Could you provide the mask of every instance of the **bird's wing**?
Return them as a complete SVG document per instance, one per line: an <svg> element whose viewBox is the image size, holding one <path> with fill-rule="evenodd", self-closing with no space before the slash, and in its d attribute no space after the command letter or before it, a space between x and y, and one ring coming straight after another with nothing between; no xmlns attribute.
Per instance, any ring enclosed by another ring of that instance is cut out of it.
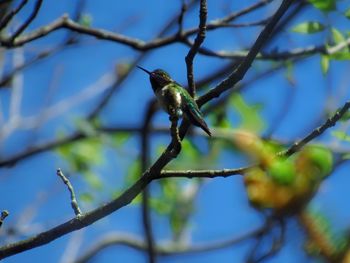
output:
<svg viewBox="0 0 350 263"><path fill-rule="evenodd" d="M194 100L187 100L187 103L184 103L183 106L183 110L185 114L185 115L189 120L191 123L201 128L210 136L211 136L211 132L206 123L203 116ZM190 96L189 93L188 96Z"/></svg>

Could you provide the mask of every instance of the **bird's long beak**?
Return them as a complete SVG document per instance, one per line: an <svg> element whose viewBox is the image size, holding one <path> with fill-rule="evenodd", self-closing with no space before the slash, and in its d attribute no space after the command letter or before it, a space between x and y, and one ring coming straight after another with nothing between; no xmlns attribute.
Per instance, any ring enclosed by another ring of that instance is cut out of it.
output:
<svg viewBox="0 0 350 263"><path fill-rule="evenodd" d="M137 65L137 67L145 72L150 75L151 75L151 72L142 67Z"/></svg>

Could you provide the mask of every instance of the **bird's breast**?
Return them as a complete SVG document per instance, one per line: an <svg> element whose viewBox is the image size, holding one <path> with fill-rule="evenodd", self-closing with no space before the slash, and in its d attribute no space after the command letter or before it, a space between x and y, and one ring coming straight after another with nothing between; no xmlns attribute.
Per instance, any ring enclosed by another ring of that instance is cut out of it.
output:
<svg viewBox="0 0 350 263"><path fill-rule="evenodd" d="M180 117L182 114L181 107L182 101L182 97L179 91L178 93L175 87L168 85L163 88L156 91L155 93L158 100L158 101L163 109L169 114L177 113L175 114Z"/></svg>

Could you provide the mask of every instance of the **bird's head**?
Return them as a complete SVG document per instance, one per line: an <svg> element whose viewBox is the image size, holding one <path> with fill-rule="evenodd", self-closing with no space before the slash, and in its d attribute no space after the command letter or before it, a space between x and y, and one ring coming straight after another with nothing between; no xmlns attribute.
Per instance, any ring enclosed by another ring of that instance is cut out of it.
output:
<svg viewBox="0 0 350 263"><path fill-rule="evenodd" d="M154 91L167 85L173 81L168 73L161 69L157 69L151 72L139 66L136 66L145 72L150 76L150 80L152 87Z"/></svg>

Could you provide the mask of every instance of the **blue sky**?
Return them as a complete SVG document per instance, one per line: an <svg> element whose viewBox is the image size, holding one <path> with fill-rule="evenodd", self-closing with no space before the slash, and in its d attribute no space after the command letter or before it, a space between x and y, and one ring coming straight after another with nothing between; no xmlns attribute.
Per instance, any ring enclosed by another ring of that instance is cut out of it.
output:
<svg viewBox="0 0 350 263"><path fill-rule="evenodd" d="M276 121L287 103L289 110L271 137L292 142L304 136L318 125L324 117L324 108L333 112L349 98L347 87L350 80L347 74L350 64L346 61L332 62L328 75L324 76L321 71L319 55L297 62L293 68L294 86L288 82L283 69L251 85L240 94L249 105L262 104L260 115L267 129ZM47 104L49 106L80 92L107 72L113 72L118 64L127 64L138 56L139 52L115 43L97 40L88 36L82 36L82 44L68 49L42 61L25 70L22 76L24 81L21 114L27 117L40 112L49 90L53 93ZM13 225L20 220L26 234L31 235L59 224L73 217L73 213L70 207L68 193L55 174L57 168L68 169L67 162L54 152L45 152L20 162L13 167L0 169L1 194L0 209L8 209L11 213L5 223L5 227ZM262 215L250 207L244 189L242 177L236 176L226 179L205 180L195 201L195 210L190 220L189 239L194 243L206 242L232 238L262 224ZM152 39L173 14L181 9L181 1L104 1L87 1L84 13L92 17L92 27L115 31L147 41ZM60 262L71 242L81 242L78 255L91 246L94 241L110 231L131 233L142 237L141 210L139 204L133 204L118 211L83 230L69 234L49 244L6 259L8 263L43 261L48 262ZM129 139L122 149L116 150L111 146L103 148L103 162L93 170L100 176L105 188L101 191L90 189L80 175L73 175L71 180L78 194L93 190L95 202L82 207L85 212L110 199L114 193L126 188L124 177L139 155L139 138L134 136ZM139 124L148 103L154 96L150 87L147 76L141 71L133 71L130 76L121 86L100 116L101 122L106 125L133 126ZM96 100L92 100L71 109L65 114L49 121L38 130L16 131L1 144L1 156L5 158L23 150L32 143L42 142L73 130L77 119L81 118L96 104ZM343 163L323 185L311 204L329 217L330 223L336 223L338 231L346 229L350 218L347 186L350 180L345 177L349 163ZM271 50L277 47L281 51L304 46L323 44L330 35L328 31L310 36L290 32L290 27L306 20L326 21L341 30L346 30L350 24L337 11L326 16L318 10L309 7L278 36L265 50ZM148 69L163 68L179 83L186 85L186 70L184 58L189 48L181 44L174 44L149 53L140 65ZM226 29L209 32L203 46L216 50L234 50L251 47L261 27L242 30ZM159 258L159 262L242 262L253 243L247 241L236 246L205 253ZM267 262L313 262L303 251L303 233L294 219L290 219L287 228L288 241L283 250ZM44 0L41 11L28 30L29 31L53 21L64 13L73 14L75 1L62 1ZM95 262L146 262L145 254L123 246L106 249L95 258ZM61 30L26 46L21 50L8 51L4 62L11 64L15 52L23 52L25 61L37 52L51 47L64 39L67 31ZM256 1L244 1L208 0L209 21L251 4ZM230 61L198 55L194 62L196 79L200 79ZM166 217L152 213L156 241L163 241L170 238L171 231ZM235 168L244 164L243 160L224 150L214 168ZM266 7L236 22L253 21L272 14L281 1L276 1ZM1 110L8 117L11 94L10 90L0 90ZM184 28L198 26L198 7L186 13ZM256 62L245 77L243 83L272 64L268 62ZM169 140L169 136L163 135L150 140L154 151L153 161L158 155L158 147L166 145ZM168 126L168 119L165 113L158 112L153 122L154 126ZM229 114L231 123L239 125L241 120L237 112L233 110ZM31 9L31 2L14 22L20 23ZM329 144L335 141L328 133L318 140ZM195 142L202 149L206 149L208 140L201 138ZM343 7L350 3L342 0L339 6ZM346 129L346 125L337 125L335 129ZM157 186L153 184L150 191L157 192ZM26 238L20 235L16 240ZM16 239L9 239L5 242L12 242Z"/></svg>

